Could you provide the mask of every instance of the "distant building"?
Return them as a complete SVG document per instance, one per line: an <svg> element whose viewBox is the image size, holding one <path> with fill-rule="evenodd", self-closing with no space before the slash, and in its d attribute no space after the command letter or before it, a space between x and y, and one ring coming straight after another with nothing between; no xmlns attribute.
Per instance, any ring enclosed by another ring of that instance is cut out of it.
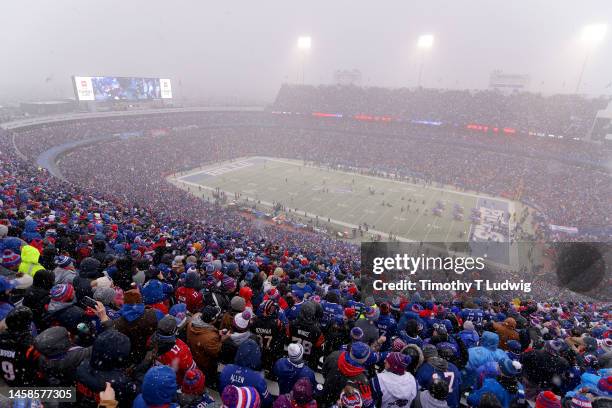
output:
<svg viewBox="0 0 612 408"><path fill-rule="evenodd" d="M337 85L341 85L345 86L348 85L361 86L362 80L362 75L361 71L356 69L350 70L336 70L334 73L334 83Z"/></svg>
<svg viewBox="0 0 612 408"><path fill-rule="evenodd" d="M507 92L520 91L525 91L528 89L530 81L530 76L522 74L511 74L505 73L500 70L496 70L491 72L489 82L489 88Z"/></svg>

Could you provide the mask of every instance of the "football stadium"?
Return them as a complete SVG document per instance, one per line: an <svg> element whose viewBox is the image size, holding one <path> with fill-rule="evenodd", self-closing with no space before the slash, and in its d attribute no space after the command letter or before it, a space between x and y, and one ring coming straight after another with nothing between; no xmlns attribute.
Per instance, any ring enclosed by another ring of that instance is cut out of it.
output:
<svg viewBox="0 0 612 408"><path fill-rule="evenodd" d="M108 1L113 27L90 24L101 4L68 0L62 3L35 1L37 13L22 3L0 5L6 72L0 80L0 407L157 408L608 408L612 407L612 95L608 5L516 1L511 8L486 2L441 2L442 7L395 2L377 8L312 0L312 10L299 10L277 0L269 11L254 3L205 4L191 0L178 4ZM558 20L542 34L542 23L552 15Z"/></svg>

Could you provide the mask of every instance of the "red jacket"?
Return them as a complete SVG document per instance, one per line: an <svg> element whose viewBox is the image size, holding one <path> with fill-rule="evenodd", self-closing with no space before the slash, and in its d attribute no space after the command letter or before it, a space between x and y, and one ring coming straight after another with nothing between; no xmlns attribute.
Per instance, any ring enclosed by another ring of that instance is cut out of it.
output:
<svg viewBox="0 0 612 408"><path fill-rule="evenodd" d="M177 384L182 385L183 378L185 374L189 369L196 368L196 365L194 361L189 347L181 339L176 339L176 344L169 351L158 357L158 360L161 364L169 366L175 370L177 377Z"/></svg>
<svg viewBox="0 0 612 408"><path fill-rule="evenodd" d="M191 313L197 313L202 309L203 305L203 298L202 294L194 289L181 286L176 290L175 295L177 301L186 304L187 310Z"/></svg>

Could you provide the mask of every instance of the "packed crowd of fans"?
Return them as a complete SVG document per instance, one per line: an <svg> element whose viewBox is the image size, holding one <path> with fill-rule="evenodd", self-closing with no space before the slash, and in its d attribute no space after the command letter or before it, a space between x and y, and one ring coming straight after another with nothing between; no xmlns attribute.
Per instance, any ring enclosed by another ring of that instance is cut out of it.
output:
<svg viewBox="0 0 612 408"><path fill-rule="evenodd" d="M609 240L612 200L600 199L612 196L610 173L606 169L574 162L564 162L562 157L555 158L526 153L524 148L515 150L505 142L496 143L486 136L455 137L452 142L434 134L429 137L408 137L395 134L381 134L376 137L352 130L308 129L282 126L230 126L222 128L192 128L161 135L127 140L120 139L79 149L62 160L61 167L66 177L79 185L107 194L131 199L140 204L153 203L155 207L176 213L183 204L163 177L168 174L187 170L206 163L254 155L293 158L334 166L342 166L423 179L468 190L520 199L539 209L542 234L547 238L559 237L548 231L548 224L576 227L585 230L575 238Z"/></svg>
<svg viewBox="0 0 612 408"><path fill-rule="evenodd" d="M76 406L195 407L460 407L522 407L533 401L537 407L601 407L612 398L612 318L609 305L558 299L493 301L480 295L459 295L451 300L408 294L387 299L372 299L361 294L358 247L314 233L277 228L196 198L164 181L164 175L206 163L249 155L279 156L388 172L399 172L475 190L508 189L504 169L523 179L525 193L537 194L526 186L542 180L540 205L546 206L547 183L561 189L552 216L587 222L607 216L610 203L594 198L611 187L590 168L572 167L495 151L487 141L477 140L484 147L476 153L466 146L385 135L385 143L371 142L365 134L337 129L329 131L255 124L228 126L222 114L211 118L170 116L143 118L66 124L16 133L14 143L31 160L48 147L97 135L143 131L143 137L117 138L77 149L62 158L60 166L69 183L57 179L15 155L12 134L0 133L0 373L8 386L76 387ZM277 382L278 393L268 389L266 378ZM150 135L148 131L162 128L169 132ZM212 126L187 127L205 120Z"/></svg>
<svg viewBox="0 0 612 408"><path fill-rule="evenodd" d="M388 88L327 85L311 86L285 84L281 89L273 106L275 110L305 113L315 112L338 113L348 115L366 114L371 115L385 115L404 120L418 120L439 121L444 123L465 125L473 123L502 127L511 127L526 133L530 131L541 132L569 137L584 137L590 129L597 111L606 108L611 99L605 97L589 99L581 96L568 94L548 96L525 92L508 95L504 95L497 91L489 90L476 91L431 89Z"/></svg>

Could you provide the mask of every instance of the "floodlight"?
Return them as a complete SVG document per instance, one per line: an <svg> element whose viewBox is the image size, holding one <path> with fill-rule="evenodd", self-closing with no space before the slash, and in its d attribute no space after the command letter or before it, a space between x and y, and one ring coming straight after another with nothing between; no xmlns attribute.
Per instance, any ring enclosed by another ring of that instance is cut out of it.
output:
<svg viewBox="0 0 612 408"><path fill-rule="evenodd" d="M311 47L311 42L312 44L311 37L309 36L300 36L298 39L298 48L302 50L309 50Z"/></svg>
<svg viewBox="0 0 612 408"><path fill-rule="evenodd" d="M418 40L417 45L418 48L427 49L432 47L434 42L434 36L430 34L427 34L419 36Z"/></svg>
<svg viewBox="0 0 612 408"><path fill-rule="evenodd" d="M593 25L588 25L583 28L582 35L582 40L589 44L594 44L600 42L604 38L607 31L607 24L591 24Z"/></svg>

